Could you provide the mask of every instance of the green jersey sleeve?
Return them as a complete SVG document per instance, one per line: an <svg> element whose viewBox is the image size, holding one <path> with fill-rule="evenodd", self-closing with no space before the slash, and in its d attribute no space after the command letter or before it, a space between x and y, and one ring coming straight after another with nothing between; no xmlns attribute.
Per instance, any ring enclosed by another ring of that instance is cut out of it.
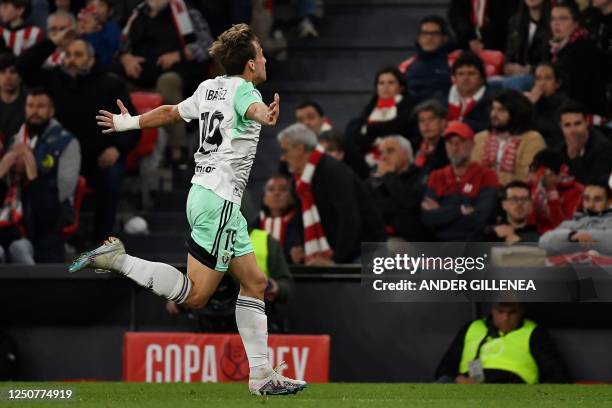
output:
<svg viewBox="0 0 612 408"><path fill-rule="evenodd" d="M234 100L234 108L237 113L242 121L247 121L245 115L250 105L257 102L262 102L262 98L259 92L253 85L251 82L244 82L237 88L236 93Z"/></svg>

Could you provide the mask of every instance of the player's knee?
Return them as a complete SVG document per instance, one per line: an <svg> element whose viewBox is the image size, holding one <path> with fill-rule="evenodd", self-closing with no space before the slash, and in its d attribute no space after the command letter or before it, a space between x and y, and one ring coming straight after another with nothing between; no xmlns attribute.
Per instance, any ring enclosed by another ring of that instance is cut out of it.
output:
<svg viewBox="0 0 612 408"><path fill-rule="evenodd" d="M190 296L187 298L183 304L184 307L195 310L203 309L206 305L208 302L209 298L205 296L201 296L195 295L194 296Z"/></svg>
<svg viewBox="0 0 612 408"><path fill-rule="evenodd" d="M253 296L258 298L262 297L264 293L268 283L268 279L262 274L262 275L255 278L250 281L243 284L243 292L247 292Z"/></svg>

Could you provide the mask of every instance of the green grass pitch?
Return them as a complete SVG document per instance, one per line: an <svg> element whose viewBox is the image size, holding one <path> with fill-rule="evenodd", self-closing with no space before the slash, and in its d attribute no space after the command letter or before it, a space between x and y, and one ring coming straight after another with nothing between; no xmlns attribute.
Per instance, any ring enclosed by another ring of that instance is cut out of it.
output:
<svg viewBox="0 0 612 408"><path fill-rule="evenodd" d="M250 396L246 384L171 384L113 383L0 383L1 396L0 406L29 407L142 407L147 408L168 407L172 408L187 407L220 407L225 408L250 406L257 407L310 407L314 408L355 407L447 407L451 408L466 407L539 407L601 407L612 406L612 385L452 385L426 384L357 384L353 383L331 384L311 384L308 389L296 395L273 397ZM7 401L7 389L72 388L75 392L75 398L69 401Z"/></svg>

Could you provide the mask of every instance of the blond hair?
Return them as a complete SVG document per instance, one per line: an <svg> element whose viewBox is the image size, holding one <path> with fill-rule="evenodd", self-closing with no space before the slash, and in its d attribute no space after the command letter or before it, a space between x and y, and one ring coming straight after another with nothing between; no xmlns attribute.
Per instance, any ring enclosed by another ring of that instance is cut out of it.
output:
<svg viewBox="0 0 612 408"><path fill-rule="evenodd" d="M243 73L247 62L251 59L255 59L256 55L256 50L253 41L258 41L256 36L247 24L237 24L220 34L218 38L212 45L209 50L210 53L221 67L222 67L227 75L239 75Z"/></svg>

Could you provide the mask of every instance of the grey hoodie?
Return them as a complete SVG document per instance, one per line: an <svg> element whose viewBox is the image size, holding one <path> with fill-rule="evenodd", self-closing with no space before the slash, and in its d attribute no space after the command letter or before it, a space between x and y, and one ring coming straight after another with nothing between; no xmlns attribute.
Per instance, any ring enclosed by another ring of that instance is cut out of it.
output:
<svg viewBox="0 0 612 408"><path fill-rule="evenodd" d="M612 256L612 209L608 209L600 216L589 216L582 212L575 213L573 220L564 221L555 229L547 232L539 238L539 246L550 253L562 253L579 252L580 250L593 249L604 255ZM587 247L583 244L570 241L570 235L576 232L586 232L590 234L595 242Z"/></svg>

